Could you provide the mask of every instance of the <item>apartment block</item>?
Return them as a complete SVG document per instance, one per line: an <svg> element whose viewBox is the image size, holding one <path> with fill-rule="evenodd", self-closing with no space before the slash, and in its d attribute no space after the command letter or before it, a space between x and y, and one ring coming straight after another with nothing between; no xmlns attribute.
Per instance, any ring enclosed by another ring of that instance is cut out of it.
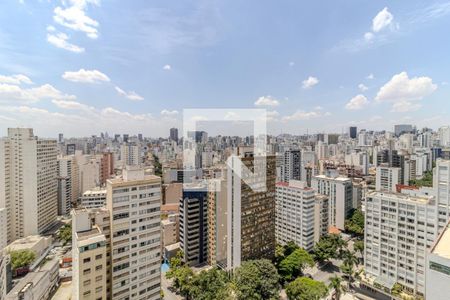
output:
<svg viewBox="0 0 450 300"><path fill-rule="evenodd" d="M391 167L382 165L376 168L376 190L379 191L385 191L396 192L396 188L398 184L401 184L401 169L396 167Z"/></svg>
<svg viewBox="0 0 450 300"><path fill-rule="evenodd" d="M101 227L93 221L95 212L84 209L80 209L72 211L73 229L73 251L72 249L73 260L72 264L73 268L72 284L73 290L73 300L86 299L107 299L107 282L108 276L107 271L109 267L107 263L108 259L107 255L108 251L107 244L107 238ZM109 215L106 210L103 215L109 222Z"/></svg>
<svg viewBox="0 0 450 300"><path fill-rule="evenodd" d="M207 261L207 239L208 235L207 212L207 188L205 184L199 183L194 183L190 184L185 184L183 188L183 194L180 200L180 247L183 252L185 261L188 265L193 266L201 265Z"/></svg>
<svg viewBox="0 0 450 300"><path fill-rule="evenodd" d="M13 241L19 238L42 233L56 222L58 212L57 197L57 140L41 139L33 135L33 130L29 128L8 128L8 137L1 140L0 145L0 170L0 190L2 202L0 207L6 207L8 212L8 241Z"/></svg>
<svg viewBox="0 0 450 300"><path fill-rule="evenodd" d="M59 156L58 159L57 169L58 175L57 174L58 194L58 215L69 215L72 207L72 204L77 202L79 194L79 173L78 166L75 160L75 156Z"/></svg>
<svg viewBox="0 0 450 300"><path fill-rule="evenodd" d="M208 264L213 266L217 265L222 268L226 268L227 258L227 186L226 188L227 180L225 179L211 179L208 194L208 211L207 215L208 221Z"/></svg>
<svg viewBox="0 0 450 300"><path fill-rule="evenodd" d="M345 229L344 223L346 218L347 218L354 207L353 194L353 187L351 179L344 177L332 177L324 175L313 176L312 183L312 187L317 193L328 196L329 202L328 201L329 209L328 222L330 227L331 226L335 227L341 230Z"/></svg>
<svg viewBox="0 0 450 300"><path fill-rule="evenodd" d="M84 192L82 196L80 198L80 206L84 208L97 208L106 206L106 189L103 189L98 187Z"/></svg>
<svg viewBox="0 0 450 300"><path fill-rule="evenodd" d="M123 176L107 180L107 208L110 212L111 248L111 274L112 298L117 300L134 299L160 299L160 274L161 252L161 231L160 227L161 219L160 213L161 199L161 177L144 175L144 170L130 167L123 170Z"/></svg>
<svg viewBox="0 0 450 300"><path fill-rule="evenodd" d="M288 183L282 182L276 183L276 228L275 230L277 243L284 245L291 241L308 251L312 250L313 246L316 241L316 230L319 239L324 227L326 232L327 224L326 219L322 219L323 215L322 213L325 206L323 200L326 196L316 195L315 191L311 188L307 186L305 182L292 180ZM317 218L321 218L316 226L316 205L318 210ZM327 217L328 211L325 211Z"/></svg>

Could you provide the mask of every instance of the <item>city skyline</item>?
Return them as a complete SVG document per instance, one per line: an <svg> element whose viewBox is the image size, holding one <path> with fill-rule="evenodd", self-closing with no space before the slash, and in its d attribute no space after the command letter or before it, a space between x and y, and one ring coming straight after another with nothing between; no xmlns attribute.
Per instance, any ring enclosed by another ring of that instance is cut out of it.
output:
<svg viewBox="0 0 450 300"><path fill-rule="evenodd" d="M410 123L435 129L449 122L444 118L450 112L446 102L450 89L445 71L450 66L446 59L450 46L440 32L449 25L450 2L440 1L425 4L418 0L407 4L369 1L347 4L333 3L324 8L322 4L289 2L282 6L275 4L258 5L254 2L236 3L222 1L156 2L151 5L144 1L123 4L96 0L75 0L48 2L17 1L9 0L0 4L0 43L2 47L0 58L0 127L32 127L39 136L55 137L60 131L69 136L89 136L97 132L143 134L150 137L167 136L170 127L180 127L184 108L266 108L268 112L268 133L276 135L280 133L303 134L309 132L340 133L352 125L373 130L391 130L394 124Z"/></svg>

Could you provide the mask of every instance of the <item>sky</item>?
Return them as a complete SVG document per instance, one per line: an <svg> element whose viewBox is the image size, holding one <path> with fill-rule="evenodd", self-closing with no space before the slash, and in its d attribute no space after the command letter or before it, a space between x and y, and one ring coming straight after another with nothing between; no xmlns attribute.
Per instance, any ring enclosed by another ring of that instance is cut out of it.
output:
<svg viewBox="0 0 450 300"><path fill-rule="evenodd" d="M2 0L0 4L0 136L6 135L6 128L20 126L32 127L38 136L55 137L61 131L67 136L88 136L102 132L138 134L154 137L168 137L170 126L182 127L183 109L267 109L267 130L272 134L286 133L299 134L320 132L339 133L346 131L349 126L378 130L392 130L393 124L408 123L435 128L450 124L450 1L381 1L359 0L336 1L196 0L152 0ZM225 132L228 127L222 124L214 129Z"/></svg>

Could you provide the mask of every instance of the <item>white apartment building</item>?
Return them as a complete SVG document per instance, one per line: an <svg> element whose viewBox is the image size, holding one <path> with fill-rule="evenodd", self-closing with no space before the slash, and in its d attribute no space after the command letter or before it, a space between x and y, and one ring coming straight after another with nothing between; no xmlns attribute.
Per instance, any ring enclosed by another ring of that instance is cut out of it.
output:
<svg viewBox="0 0 450 300"><path fill-rule="evenodd" d="M127 143L128 144L122 144L120 148L121 157L121 161L123 166L135 166L139 165L141 161L140 156L141 158L140 151L141 153L140 146L138 146L140 145Z"/></svg>
<svg viewBox="0 0 450 300"><path fill-rule="evenodd" d="M7 246L8 230L7 232L8 226L8 218L7 209L4 207L0 207L0 252Z"/></svg>
<svg viewBox="0 0 450 300"><path fill-rule="evenodd" d="M440 146L447 147L449 147L450 145L450 126L444 126L438 129L440 130L438 131L439 135Z"/></svg>
<svg viewBox="0 0 450 300"><path fill-rule="evenodd" d="M374 279L374 282L390 290L397 282L411 293L420 295L424 295L425 291L426 251L432 245L438 234L437 213L434 197L430 196L422 196L418 197L401 194L378 192L371 192L366 198L365 245L365 274Z"/></svg>
<svg viewBox="0 0 450 300"><path fill-rule="evenodd" d="M58 211L57 200L57 140L41 139L33 135L33 130L29 128L8 128L8 137L1 140L0 145L0 189L1 199L0 207L6 207L8 211L8 241L13 241L19 238L42 233L56 221Z"/></svg>
<svg viewBox="0 0 450 300"><path fill-rule="evenodd" d="M75 160L75 156L59 156L58 159L57 169L58 173L57 181L58 183L58 215L69 215L72 205L72 203L76 203L79 195L79 187L78 183L79 177L79 173L78 166Z"/></svg>
<svg viewBox="0 0 450 300"><path fill-rule="evenodd" d="M81 195L86 191L94 188L100 185L101 179L101 156L89 155L83 155L81 151L77 150L75 154L77 165L78 163L79 175L79 195Z"/></svg>
<svg viewBox="0 0 450 300"><path fill-rule="evenodd" d="M312 250L313 246L316 241L316 235L319 239L323 233L323 227L326 235L327 223L328 211L325 212L326 218L322 219L324 215L319 212L323 212L324 204L320 195L316 198L315 191L311 188L307 187L305 182L292 180L288 183L280 182L276 184L276 223L275 231L277 243L284 245L291 241L308 251ZM316 205L318 210L317 217L321 220L316 224Z"/></svg>
<svg viewBox="0 0 450 300"><path fill-rule="evenodd" d="M385 166L382 165L376 168L376 191L385 191L396 192L396 188L399 183L400 185L401 175L401 168Z"/></svg>
<svg viewBox="0 0 450 300"><path fill-rule="evenodd" d="M99 188L95 188L84 192L82 196L80 198L80 206L84 208L97 208L106 206L106 193L107 195L106 189Z"/></svg>
<svg viewBox="0 0 450 300"><path fill-rule="evenodd" d="M10 264L10 255L8 254L4 254L1 250L0 253L0 299L5 299L7 294L8 284L8 267Z"/></svg>
<svg viewBox="0 0 450 300"><path fill-rule="evenodd" d="M312 187L317 193L328 196L329 201L328 202L329 207L328 216L328 224L341 230L345 229L344 223L349 214L354 207L353 194L353 188L351 179L344 177L330 177L323 175L313 176L312 183Z"/></svg>
<svg viewBox="0 0 450 300"><path fill-rule="evenodd" d="M397 282L411 292L422 296L425 292L425 284L429 279L425 279L428 265L426 261L427 249L431 248L438 235L447 226L450 215L450 161L438 159L434 170L433 183L433 188L423 188L416 190L406 190L401 194L377 192L369 194L366 199L365 264L366 273L374 278L376 282L389 289Z"/></svg>
<svg viewBox="0 0 450 300"><path fill-rule="evenodd" d="M426 265L426 300L439 300L448 298L450 294L450 287L449 283L450 277L450 222L444 228L442 232L428 253Z"/></svg>
<svg viewBox="0 0 450 300"><path fill-rule="evenodd" d="M111 248L111 276L112 298L117 300L134 299L147 299L151 300L160 299L160 279L161 245L160 213L161 199L161 178L156 176L145 176L143 169L128 168L123 170L122 177L107 180L107 208L110 212Z"/></svg>

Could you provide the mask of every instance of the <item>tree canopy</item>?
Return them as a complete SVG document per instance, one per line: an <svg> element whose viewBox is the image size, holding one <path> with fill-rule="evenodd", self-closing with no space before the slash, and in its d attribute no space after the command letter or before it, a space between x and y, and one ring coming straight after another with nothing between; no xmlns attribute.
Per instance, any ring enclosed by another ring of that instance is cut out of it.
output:
<svg viewBox="0 0 450 300"><path fill-rule="evenodd" d="M348 219L345 222L345 228L347 231L360 236L364 234L364 223L365 225L364 215L361 210L357 209L355 211L354 209L352 216Z"/></svg>
<svg viewBox="0 0 450 300"><path fill-rule="evenodd" d="M237 268L234 274L234 280L233 280L235 292L238 300L274 300L279 298L279 276L275 267L269 260L262 259L260 260L252 260L243 262L241 266Z"/></svg>
<svg viewBox="0 0 450 300"><path fill-rule="evenodd" d="M34 251L27 249L23 249L21 250L15 250L10 252L11 262L12 269L15 271L17 269L22 267L29 266L36 258L36 254Z"/></svg>
<svg viewBox="0 0 450 300"><path fill-rule="evenodd" d="M343 250L346 248L347 244L339 235L335 234L331 234L322 237L315 245L313 251L314 259L320 262L328 261L333 258L339 258Z"/></svg>
<svg viewBox="0 0 450 300"><path fill-rule="evenodd" d="M65 245L72 240L72 227L70 224L66 224L60 228L58 236L61 241L62 241L63 245Z"/></svg>
<svg viewBox="0 0 450 300"><path fill-rule="evenodd" d="M317 300L321 299L326 296L328 292L328 288L324 283L305 277L300 277L295 280L287 285L286 290L287 295L289 300Z"/></svg>
<svg viewBox="0 0 450 300"><path fill-rule="evenodd" d="M313 257L304 249L298 248L292 252L289 256L282 260L279 266L279 273L283 280L288 282L293 280L297 277L303 273L304 268L309 267L313 267L314 263Z"/></svg>

